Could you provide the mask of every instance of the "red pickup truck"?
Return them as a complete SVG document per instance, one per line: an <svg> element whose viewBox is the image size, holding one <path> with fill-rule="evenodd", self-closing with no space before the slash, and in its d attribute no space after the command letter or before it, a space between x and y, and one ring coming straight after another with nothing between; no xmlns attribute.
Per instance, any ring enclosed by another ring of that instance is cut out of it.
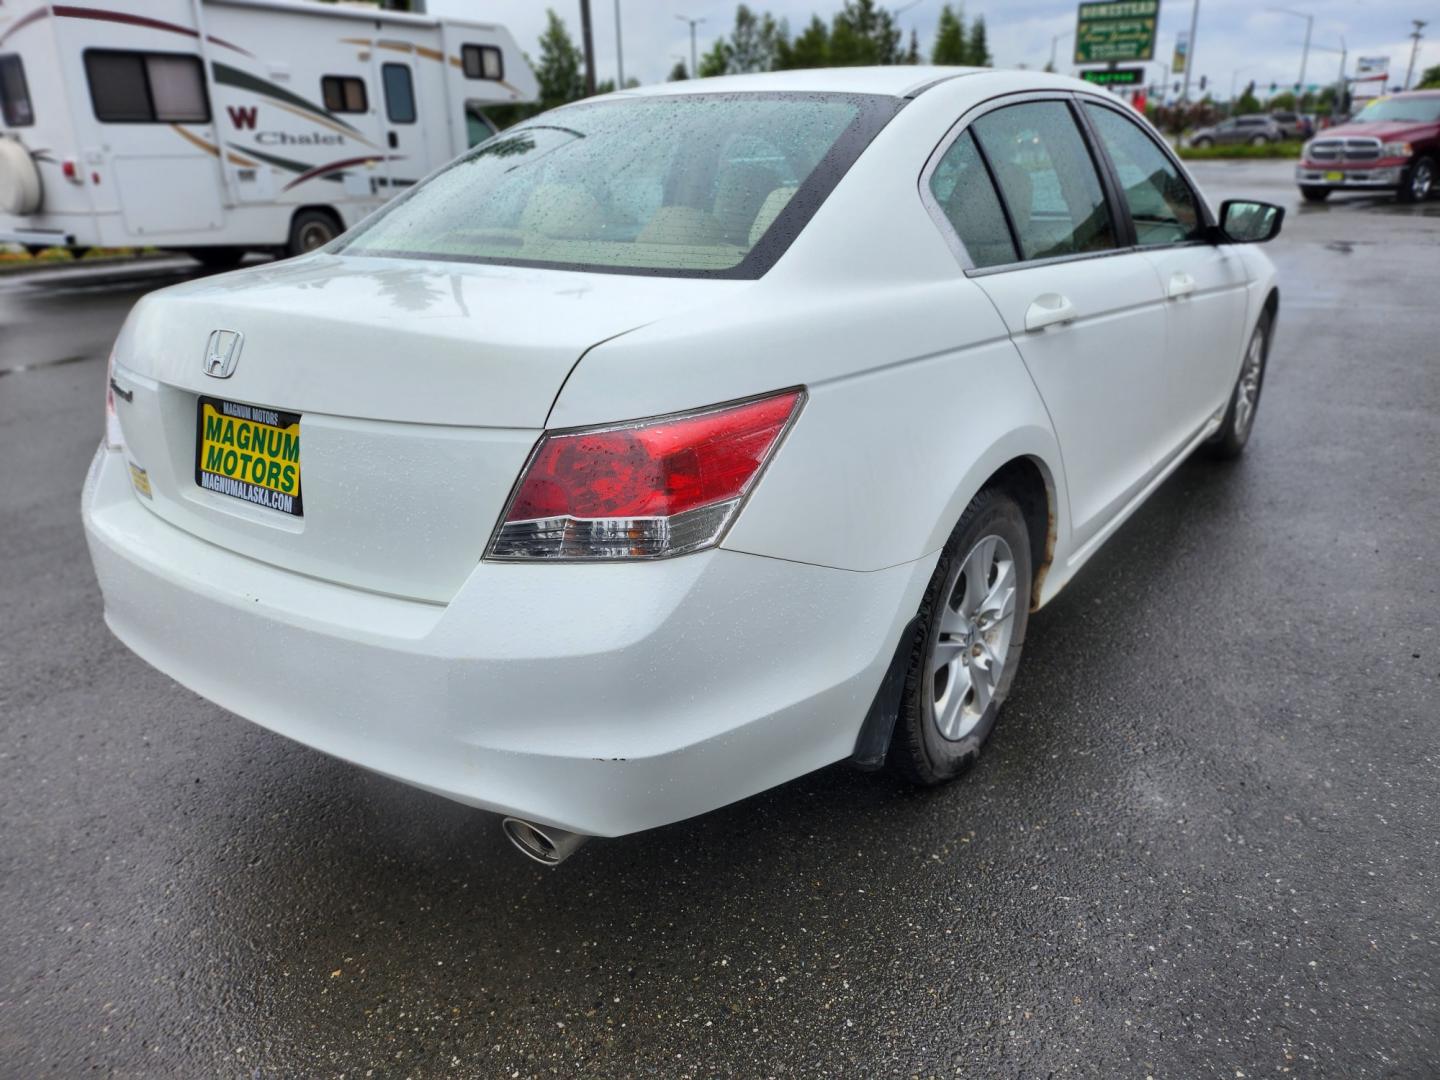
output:
<svg viewBox="0 0 1440 1080"><path fill-rule="evenodd" d="M1295 177L1305 200L1321 202L1336 190L1393 190L1401 201L1420 202L1431 196L1440 178L1440 90L1399 93L1373 100L1346 124L1330 128L1305 144Z"/></svg>

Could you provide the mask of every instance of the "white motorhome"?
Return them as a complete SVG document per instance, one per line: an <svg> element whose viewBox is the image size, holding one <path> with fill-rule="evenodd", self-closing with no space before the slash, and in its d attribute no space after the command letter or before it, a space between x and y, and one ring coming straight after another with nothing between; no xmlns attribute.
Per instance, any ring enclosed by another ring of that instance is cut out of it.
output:
<svg viewBox="0 0 1440 1080"><path fill-rule="evenodd" d="M298 253L319 246L461 151L493 133L485 108L535 100L538 83L504 26L300 0L87 0L79 4L0 0L0 240L30 247L156 246L187 251L209 265L226 266L253 249Z"/></svg>

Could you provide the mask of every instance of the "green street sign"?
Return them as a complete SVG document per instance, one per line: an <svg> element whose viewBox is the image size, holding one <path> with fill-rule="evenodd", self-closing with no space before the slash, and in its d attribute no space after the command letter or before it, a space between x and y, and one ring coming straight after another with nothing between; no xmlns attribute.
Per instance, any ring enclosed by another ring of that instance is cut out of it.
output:
<svg viewBox="0 0 1440 1080"><path fill-rule="evenodd" d="M1144 84L1145 69L1138 67L1093 69L1080 72L1081 78L1094 84L1106 86L1136 86Z"/></svg>
<svg viewBox="0 0 1440 1080"><path fill-rule="evenodd" d="M1160 2L1156 0L1102 0L1079 4L1074 59L1077 64L1145 60L1153 59Z"/></svg>

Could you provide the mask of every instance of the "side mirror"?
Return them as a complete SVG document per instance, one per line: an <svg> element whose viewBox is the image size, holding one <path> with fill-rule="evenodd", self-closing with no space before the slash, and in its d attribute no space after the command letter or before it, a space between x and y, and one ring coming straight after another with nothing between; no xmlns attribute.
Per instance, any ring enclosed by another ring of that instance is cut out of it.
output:
<svg viewBox="0 0 1440 1080"><path fill-rule="evenodd" d="M1221 207L1219 218L1219 227L1224 239L1234 243L1262 243L1271 240L1279 234L1285 213L1284 208L1273 204L1247 200L1226 200Z"/></svg>

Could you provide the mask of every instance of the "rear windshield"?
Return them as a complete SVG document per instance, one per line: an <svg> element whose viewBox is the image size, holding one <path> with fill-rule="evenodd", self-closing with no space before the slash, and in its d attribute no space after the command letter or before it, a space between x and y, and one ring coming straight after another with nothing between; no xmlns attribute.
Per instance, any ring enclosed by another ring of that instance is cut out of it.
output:
<svg viewBox="0 0 1440 1080"><path fill-rule="evenodd" d="M1368 105L1353 118L1352 122L1358 123L1373 122L1410 122L1431 123L1440 122L1440 96L1426 96L1380 98Z"/></svg>
<svg viewBox="0 0 1440 1080"><path fill-rule="evenodd" d="M802 94L733 94L621 99L568 106L507 130L474 148L340 242L343 254L441 259L625 273L754 278L774 263L873 136L902 104L898 99L864 95Z"/></svg>

